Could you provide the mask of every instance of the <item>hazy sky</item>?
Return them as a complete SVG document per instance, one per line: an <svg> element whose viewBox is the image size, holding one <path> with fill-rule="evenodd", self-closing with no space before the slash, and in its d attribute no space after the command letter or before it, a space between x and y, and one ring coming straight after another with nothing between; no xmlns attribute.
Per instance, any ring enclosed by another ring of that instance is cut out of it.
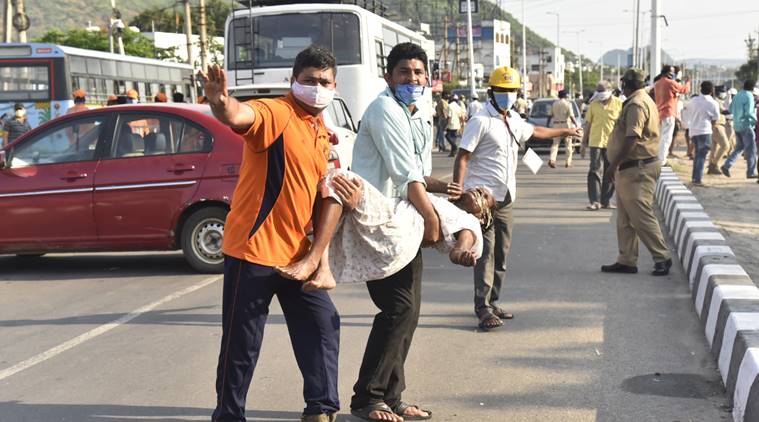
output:
<svg viewBox="0 0 759 422"><path fill-rule="evenodd" d="M663 48L677 60L693 58L746 59L745 39L750 31L756 39L759 26L759 0L660 0L662 14L667 17L669 27L662 25ZM559 12L561 28L560 41L562 47L576 51L578 47L577 31L582 29L580 49L582 53L596 61L602 52L617 48L626 49L631 46L633 34L633 5L635 0L500 0L501 5L521 22L522 2L526 2L526 25L551 41L556 42L557 30L557 17L546 12ZM646 45L650 36L651 21L649 12L641 15L642 39L641 45ZM650 12L652 0L641 0L641 11Z"/></svg>

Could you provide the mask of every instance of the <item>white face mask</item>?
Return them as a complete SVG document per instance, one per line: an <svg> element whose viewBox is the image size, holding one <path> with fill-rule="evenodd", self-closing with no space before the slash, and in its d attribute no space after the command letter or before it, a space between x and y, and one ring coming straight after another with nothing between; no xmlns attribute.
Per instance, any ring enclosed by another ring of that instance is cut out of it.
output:
<svg viewBox="0 0 759 422"><path fill-rule="evenodd" d="M15 110L15 117L20 118L24 117L26 115L26 111L22 109L18 110Z"/></svg>
<svg viewBox="0 0 759 422"><path fill-rule="evenodd" d="M294 81L291 87L293 95L299 100L309 106L320 109L326 108L334 98L335 90L326 88L319 84L315 85L304 85Z"/></svg>
<svg viewBox="0 0 759 422"><path fill-rule="evenodd" d="M600 92L596 92L595 96L597 100L602 101L604 101L610 98L612 94L611 91L602 91Z"/></svg>

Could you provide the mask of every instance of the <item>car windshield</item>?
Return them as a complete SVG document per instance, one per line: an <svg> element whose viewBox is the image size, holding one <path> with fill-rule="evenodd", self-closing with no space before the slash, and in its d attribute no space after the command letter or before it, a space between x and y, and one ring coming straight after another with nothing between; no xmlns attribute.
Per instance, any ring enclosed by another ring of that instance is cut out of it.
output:
<svg viewBox="0 0 759 422"><path fill-rule="evenodd" d="M530 117L537 118L545 118L549 117L551 107L554 101L539 101L534 103L531 110Z"/></svg>

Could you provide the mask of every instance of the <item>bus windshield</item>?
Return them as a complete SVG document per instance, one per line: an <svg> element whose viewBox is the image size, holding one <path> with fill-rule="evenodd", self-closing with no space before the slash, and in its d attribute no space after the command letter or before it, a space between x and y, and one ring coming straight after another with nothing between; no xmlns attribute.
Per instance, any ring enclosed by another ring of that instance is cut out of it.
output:
<svg viewBox="0 0 759 422"><path fill-rule="evenodd" d="M291 67L296 56L300 51L313 44L327 48L335 55L338 65L361 64L359 18L356 14L341 12L322 12L318 13L293 13L255 16L252 25L248 17L235 18L230 22L229 39L228 69L238 70L257 68ZM251 44L250 39L251 25L254 33L254 45L255 57L251 64Z"/></svg>
<svg viewBox="0 0 759 422"><path fill-rule="evenodd" d="M42 101L50 99L50 74L48 65L38 64L24 64L20 65L14 64L8 64L0 62L0 101Z"/></svg>

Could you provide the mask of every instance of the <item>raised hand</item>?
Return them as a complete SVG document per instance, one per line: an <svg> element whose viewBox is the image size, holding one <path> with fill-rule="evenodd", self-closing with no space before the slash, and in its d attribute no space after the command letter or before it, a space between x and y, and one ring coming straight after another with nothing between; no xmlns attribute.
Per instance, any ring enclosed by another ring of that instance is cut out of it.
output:
<svg viewBox="0 0 759 422"><path fill-rule="evenodd" d="M228 96L227 79L226 74L222 68L215 64L213 65L209 65L206 72L200 70L198 74L199 79L203 82L205 97L211 106L217 106L225 103Z"/></svg>

